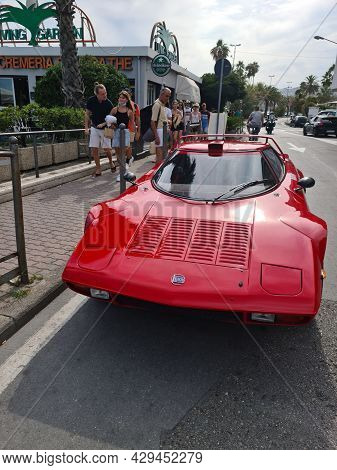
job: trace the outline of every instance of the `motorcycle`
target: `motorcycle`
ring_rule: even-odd
[[[266,123],[265,127],[266,129],[267,134],[271,135],[272,134],[275,127],[275,123],[276,124],[274,120],[268,120]]]

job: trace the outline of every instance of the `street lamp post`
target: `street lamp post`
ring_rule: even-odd
[[[288,118],[289,120],[290,109],[289,98],[289,94],[290,86],[292,83],[292,81],[287,81],[289,82],[286,82],[288,86],[287,87],[287,112]]]
[[[236,52],[236,48],[242,45],[240,44],[230,44],[230,47],[234,47],[233,62],[233,70],[234,68],[235,62]]]
[[[331,40],[320,36],[314,36],[314,39],[319,40],[325,40],[334,44],[337,44],[337,42]]]

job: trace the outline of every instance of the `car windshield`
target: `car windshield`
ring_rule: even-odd
[[[246,153],[227,153],[222,156],[210,156],[206,154],[178,153],[172,157],[169,161],[158,170],[153,179],[154,183],[157,188],[175,196],[187,198],[194,200],[213,200],[226,193],[225,198],[235,198],[246,197],[261,193],[275,184],[275,178],[266,160],[259,151]],[[235,187],[254,182],[254,184],[238,192],[230,192]]]

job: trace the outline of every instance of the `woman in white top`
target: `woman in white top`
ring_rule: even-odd
[[[201,114],[199,109],[200,107],[198,103],[194,103],[196,104],[193,104],[191,116],[190,127],[192,133],[200,133],[201,118]]]

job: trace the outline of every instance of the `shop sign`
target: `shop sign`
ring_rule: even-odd
[[[151,67],[154,74],[160,77],[163,77],[167,75],[171,70],[171,62],[169,58],[165,55],[160,54],[153,58],[153,59],[151,63]]]
[[[51,19],[57,20],[56,2],[47,2],[40,5],[35,1],[27,0],[27,7],[21,1],[17,0],[18,8],[10,5],[4,5],[0,6],[0,22],[1,26],[0,33],[0,40],[1,44],[6,44],[27,43],[32,46],[37,46],[39,43],[52,41],[59,42],[59,27],[49,28],[40,27],[44,21]],[[83,11],[75,5],[74,7],[76,12],[80,12],[82,24],[86,24],[90,36],[90,40],[85,39],[85,32],[83,27],[73,27],[73,33],[77,42],[89,42],[94,43],[96,39],[94,30],[90,21]],[[9,28],[9,23],[14,23],[20,26],[19,28]],[[6,24],[7,28],[4,27]]]
[[[150,43],[150,47],[156,51],[161,55],[165,55],[167,57],[173,62],[179,64],[179,51],[178,42],[176,36],[166,28],[165,22],[159,22],[154,25],[152,32]]]
[[[47,69],[55,64],[60,62],[60,57],[23,56],[0,56],[0,69]],[[99,63],[113,65],[116,70],[129,71],[133,70],[133,57],[115,57],[96,57]]]

